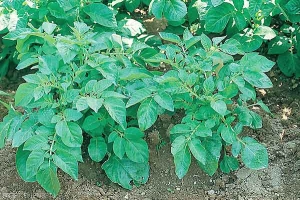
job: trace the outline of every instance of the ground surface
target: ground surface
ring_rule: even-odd
[[[262,113],[264,118],[264,128],[257,131],[249,130],[245,130],[245,135],[251,135],[266,145],[268,149],[270,159],[270,163],[268,169],[257,171],[252,171],[242,166],[238,171],[228,175],[219,172],[212,177],[210,177],[203,173],[194,162],[191,167],[186,177],[182,180],[178,180],[174,172],[174,167],[169,144],[162,146],[159,151],[156,150],[157,138],[158,133],[165,139],[169,127],[178,120],[164,116],[161,116],[159,121],[148,135],[149,146],[151,151],[150,160],[151,169],[149,182],[145,185],[130,191],[125,190],[115,184],[110,183],[102,171],[100,165],[89,160],[85,160],[80,166],[80,172],[79,181],[74,181],[65,174],[59,173],[62,189],[57,199],[61,200],[66,199],[134,199],[142,200],[163,199],[235,199],[243,200],[254,199],[300,199],[300,86],[293,89],[293,85],[292,80],[280,78],[277,79],[273,78],[274,88],[264,91],[259,91],[260,96],[269,107],[274,114],[273,118]],[[0,151],[0,199],[53,199],[37,183],[26,183],[19,178],[15,166],[15,150],[8,146]],[[12,83],[2,81],[0,89],[13,93],[16,86]],[[0,107],[0,119],[2,118],[6,110]],[[7,101],[11,100],[6,98]]]

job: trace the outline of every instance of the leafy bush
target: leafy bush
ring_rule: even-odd
[[[263,127],[260,115],[250,110],[251,106],[258,105],[265,111],[270,112],[264,103],[257,100],[255,88],[271,88],[272,83],[265,73],[273,67],[274,63],[257,53],[250,52],[246,53],[243,45],[236,38],[215,37],[211,39],[205,34],[193,35],[187,27],[184,31],[182,37],[169,32],[161,32],[160,36],[165,43],[157,47],[143,42],[140,36],[144,30],[140,23],[99,2],[58,1],[40,1],[27,7],[26,16],[32,19],[23,27],[18,27],[7,34],[3,39],[16,42],[16,48],[20,61],[16,69],[32,68],[32,73],[23,77],[26,82],[20,85],[15,94],[15,105],[21,109],[10,108],[9,113],[0,124],[0,148],[4,147],[7,140],[12,141],[12,146],[17,148],[16,159],[17,170],[22,179],[28,182],[37,182],[48,192],[56,196],[60,189],[57,173],[59,168],[76,180],[78,179],[78,162],[83,162],[81,151],[84,139],[89,141],[87,146],[89,155],[94,162],[100,162],[109,179],[127,189],[132,189],[132,183],[138,186],[147,182],[149,175],[149,152],[144,132],[156,122],[159,115],[165,113],[174,113],[178,110],[184,110],[185,114],[180,124],[175,125],[171,131],[171,151],[174,157],[177,177],[182,178],[187,172],[193,155],[202,169],[210,175],[214,174],[219,167],[225,173],[238,169],[240,160],[250,169],[262,169],[268,166],[268,157],[266,148],[251,137],[240,136],[244,126],[255,129]],[[185,14],[185,4],[180,1],[166,1],[162,6],[160,2],[152,1],[150,5],[152,12],[165,17],[175,25],[178,8]],[[171,70],[164,72],[158,70],[161,63],[169,66]],[[5,1],[2,6],[8,7],[11,1]],[[25,2],[15,1],[20,4]]]

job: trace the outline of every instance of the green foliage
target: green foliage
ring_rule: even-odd
[[[17,148],[16,160],[17,170],[21,178],[28,182],[38,182],[46,191],[55,196],[59,194],[60,186],[56,170],[62,170],[76,180],[78,179],[78,162],[83,162],[81,148],[85,148],[83,141],[86,136],[88,153],[92,161],[100,162],[109,179],[127,189],[146,183],[149,177],[149,152],[144,133],[156,122],[159,115],[183,110],[185,113],[181,122],[173,127],[170,134],[171,148],[177,175],[180,179],[185,176],[194,156],[200,168],[210,175],[214,174],[219,167],[225,174],[238,169],[240,160],[250,169],[261,169],[268,166],[267,149],[252,138],[239,136],[245,126],[256,129],[262,128],[262,119],[258,114],[250,109],[252,105],[259,105],[265,111],[270,113],[268,107],[256,98],[256,88],[271,88],[272,83],[265,73],[271,70],[275,63],[253,51],[259,48],[264,41],[273,39],[280,40],[274,30],[270,28],[261,15],[267,18],[275,7],[291,14],[282,14],[295,22],[299,13],[293,6],[296,2],[275,3],[250,0],[249,9],[245,9],[242,1],[234,1],[230,3],[222,1],[193,1],[191,7],[180,0],[162,1],[112,1],[107,5],[93,1],[55,1],[37,1],[32,4],[21,1],[4,1],[0,6],[3,12],[0,16],[5,21],[15,10],[20,18],[24,13],[25,18],[19,19],[14,29],[8,29],[9,23],[2,23],[4,34],[3,40],[11,42],[19,61],[17,69],[34,69],[24,76],[25,83],[19,85],[15,97],[15,105],[23,109],[9,108],[9,113],[0,124],[0,147],[4,147],[7,140],[12,142],[12,146]],[[162,41],[153,45],[143,34],[145,30],[140,22],[129,18],[131,13],[121,13],[124,8],[131,12],[142,3],[149,5],[150,12],[158,18],[166,18],[169,24],[169,31],[158,33]],[[284,53],[294,46],[286,42],[284,47],[277,48],[271,44],[270,53]],[[226,32],[229,37],[215,37],[211,39],[204,31],[217,33]],[[162,63],[171,69],[163,73],[158,68]],[[200,24],[207,21],[204,26],[193,32],[196,23]],[[191,27],[184,29],[186,16]],[[291,62],[297,64],[295,59],[299,54],[293,55]],[[199,17],[193,18],[195,10]],[[178,36],[175,31],[183,33]],[[299,35],[291,34],[298,39]]]

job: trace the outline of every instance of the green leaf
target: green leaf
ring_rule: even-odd
[[[56,45],[56,47],[60,56],[61,56],[65,64],[68,63],[69,63],[79,54],[79,50],[80,50],[78,46],[74,44],[70,44],[59,41],[58,41]]]
[[[71,109],[67,109],[63,111],[63,113],[65,117],[66,121],[77,121],[82,118],[83,114],[80,112],[76,110]]]
[[[149,78],[153,76],[148,70],[141,68],[132,67],[130,68],[125,68],[121,70],[120,71],[120,79],[123,80],[130,81],[139,79],[148,78]]]
[[[196,138],[192,138],[194,139],[191,139],[188,143],[189,148],[193,156],[200,162],[205,165],[206,161],[206,155],[207,153],[205,149],[202,145],[200,140]]]
[[[163,12],[165,16],[165,18],[169,21],[179,21],[183,18],[184,18],[187,13],[187,9],[186,5],[183,1],[179,0],[167,0],[169,1],[165,1],[164,9]]]
[[[91,3],[83,8],[83,10],[86,14],[90,16],[92,20],[101,25],[107,27],[117,27],[117,24],[116,19],[112,10],[111,10],[105,5],[101,3]]]
[[[107,146],[103,138],[101,137],[93,137],[95,138],[91,138],[90,141],[88,148],[88,151],[89,155],[93,161],[98,162],[100,162],[105,156],[107,152]]]
[[[273,29],[267,26],[259,26],[254,30],[253,34],[256,35],[260,36],[264,39],[266,40],[270,40],[276,37],[276,34]]]
[[[186,140],[185,136],[181,135],[182,136],[176,137],[176,139],[172,142],[171,153],[174,155],[183,150],[186,146]]]
[[[288,51],[287,52],[278,56],[277,62],[278,66],[283,73],[285,75],[289,77],[293,76],[295,73],[296,77],[300,77],[300,60],[299,56]]]
[[[225,1],[223,0],[211,0],[212,5],[215,7],[220,5]]]
[[[20,84],[16,92],[15,98],[15,102],[16,106],[20,106],[25,107],[31,102],[34,97],[33,94],[33,92],[36,86],[35,84],[27,83],[22,83],[24,84]]]
[[[86,100],[89,107],[97,113],[100,108],[102,107],[104,101],[105,100],[101,98],[101,99],[96,98],[92,97],[87,97]]]
[[[236,9],[240,11],[243,9],[244,5],[244,1],[242,0],[233,0],[233,3]]]
[[[42,27],[44,31],[48,34],[52,34],[53,32],[57,26],[56,24],[51,23],[47,22],[43,22]]]
[[[263,39],[259,36],[256,35],[248,36],[252,34],[247,34],[243,33],[245,34],[237,34],[233,36],[233,38],[240,42],[242,49],[245,52],[251,52],[256,50],[260,48],[263,42]]]
[[[28,28],[19,28],[15,30],[10,32],[2,38],[4,39],[13,40],[21,39],[25,39],[27,36],[28,35],[33,32],[32,31],[32,30]]]
[[[205,91],[205,93],[210,94],[208,93],[212,93],[215,89],[215,85],[214,81],[213,76],[210,76],[210,77],[206,79],[203,83],[203,87]]]
[[[270,71],[275,64],[276,63],[269,60],[265,57],[260,55],[257,54],[259,53],[248,53],[244,55],[240,61],[240,65],[242,65],[245,69],[249,69],[253,71],[262,72],[266,72]]]
[[[28,140],[33,134],[33,131],[31,127],[25,127],[27,128],[22,128],[15,133],[13,137],[12,146],[13,147],[18,147]]]
[[[231,127],[226,127],[225,124],[221,130],[221,135],[224,141],[230,144],[233,144],[237,139],[236,140],[236,135],[234,131],[233,131]]]
[[[143,101],[139,107],[137,113],[138,123],[141,130],[145,130],[149,128],[156,122],[158,114],[157,107],[158,109],[158,106],[154,99],[147,99]]]
[[[18,70],[20,70],[28,67],[37,63],[38,63],[39,59],[38,58],[34,58],[30,57],[20,62],[16,68]]]
[[[76,105],[76,107],[79,112],[84,110],[88,108],[89,107],[87,103],[87,98],[85,97],[81,97],[77,100]]]
[[[272,40],[268,43],[268,54],[282,54],[286,52],[292,47],[292,43],[289,42],[289,38],[284,36],[278,36]]]
[[[152,95],[152,91],[147,88],[144,88],[134,91],[131,97],[128,101],[126,105],[126,109],[127,108],[138,103],[151,96]]]
[[[125,137],[126,138],[130,140],[132,139],[133,140],[140,139],[144,137],[144,133],[139,129],[135,127],[131,127],[129,128],[128,128],[124,131]]]
[[[300,1],[298,0],[290,0],[285,6],[286,9],[289,14],[299,15],[300,13]]]
[[[270,114],[272,114],[268,106],[260,100],[260,101],[257,102],[258,105],[266,112]]]
[[[241,44],[236,40],[232,38],[229,39],[225,41],[225,43],[220,45],[221,50],[226,53],[232,55],[241,54],[244,52],[240,49],[242,49]]]
[[[27,177],[35,177],[39,168],[43,163],[44,162],[44,158],[45,152],[42,150],[39,149],[37,150],[32,151],[28,157],[27,161],[26,162],[26,173]]]
[[[250,115],[252,116],[252,122],[250,126],[251,128],[255,129],[262,128],[262,119],[260,115],[252,111],[250,111]]]
[[[268,166],[268,156],[267,149],[262,145],[255,140],[251,138],[247,137],[246,136],[243,140],[245,144],[242,149],[241,156],[242,160],[244,163],[246,167],[257,170],[265,168]]]
[[[186,145],[184,148],[184,149],[178,152],[174,155],[173,154],[174,158],[175,168],[175,172],[178,178],[181,179],[185,176],[188,171],[189,167],[191,163],[191,154]]]
[[[19,175],[24,181],[29,182],[34,182],[36,181],[36,177],[34,176],[28,176],[27,173],[26,166],[27,160],[31,152],[23,150],[23,146],[20,146],[17,151],[16,154],[16,165],[17,171]]]
[[[152,0],[149,6],[149,10],[157,19],[161,19],[163,15],[163,11],[165,6],[166,1],[164,0]]]
[[[259,11],[263,3],[263,0],[250,0],[249,2],[249,6],[248,11],[249,9],[249,13],[253,19],[254,18],[255,18],[256,13]]]
[[[24,145],[23,150],[31,150],[29,151],[38,150],[48,146],[48,139],[46,134],[41,135],[40,133],[39,135],[35,135],[30,138],[26,141]]]
[[[70,176],[76,180],[78,180],[78,163],[76,159],[70,154],[66,151],[61,151],[57,150],[53,156],[52,156],[54,164],[66,173],[70,175]]]
[[[121,160],[124,157],[125,151],[126,140],[124,138],[120,137],[116,137],[116,139],[114,141],[113,146],[113,150],[116,156],[118,156]]]
[[[61,121],[57,123],[55,127],[56,132],[61,138],[64,144],[69,147],[81,147],[83,140],[82,131],[80,127],[77,123],[73,122],[72,122]]]
[[[125,104],[121,99],[113,98],[106,98],[104,102],[104,105],[110,116],[119,124],[120,124],[123,129],[126,129],[127,125],[126,118],[126,109]]]
[[[163,108],[172,112],[174,111],[174,105],[172,97],[167,93],[163,91],[160,92],[157,92],[159,93],[154,96],[154,99],[158,104],[160,106]]]
[[[178,44],[182,41],[181,40],[179,36],[172,33],[163,32],[159,32],[160,37],[164,40]]]
[[[234,8],[232,4],[226,3],[224,3],[216,7],[211,7],[207,13],[205,20],[206,20],[205,27],[206,31],[217,33],[218,33],[222,32],[225,28],[227,24],[233,15],[234,13]]]
[[[271,81],[267,75],[266,74],[254,71],[245,71],[243,77],[244,75],[244,79],[252,85],[258,88],[269,88],[273,87],[273,85]]]
[[[207,35],[203,34],[201,36],[201,43],[203,47],[206,51],[210,51],[210,50],[212,46],[212,41],[211,40]]]
[[[49,193],[53,195],[54,197],[57,196],[60,190],[60,184],[57,176],[57,172],[53,170],[49,165],[48,167],[47,167],[40,169],[39,170],[37,173],[37,180],[40,185]]]
[[[237,159],[237,158],[232,157],[225,155],[223,159],[220,163],[220,168],[222,171],[222,172],[226,173],[230,173],[230,171],[234,171],[238,169],[239,167],[239,163]]]
[[[227,109],[226,103],[225,102],[221,100],[216,100],[218,101],[211,101],[211,103],[210,104],[213,109],[218,113],[223,116],[225,116]]]
[[[140,0],[125,0],[125,5],[126,9],[130,12],[132,12],[136,9],[136,7],[137,9],[140,4]]]
[[[123,187],[127,189],[132,189],[132,187],[130,183],[133,181],[133,183],[138,184],[142,184],[146,183],[149,177],[149,167],[148,163],[136,163],[130,160],[125,158],[123,159],[119,159],[119,158],[115,156],[111,156],[102,166],[106,174],[112,182],[117,183]]]
[[[149,156],[149,152],[147,144],[143,139],[139,139],[127,138],[126,137],[125,135],[126,141],[125,149],[127,157],[131,160],[137,163],[143,163],[148,162]]]

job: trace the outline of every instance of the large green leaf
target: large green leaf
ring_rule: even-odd
[[[244,55],[240,61],[240,65],[242,65],[245,69],[249,69],[253,71],[262,72],[267,72],[271,70],[271,69],[275,64],[275,63],[263,56],[257,54],[259,53],[248,53]]]
[[[206,161],[206,157],[207,153],[200,140],[196,138],[192,138],[194,139],[191,139],[188,143],[189,148],[193,156],[200,162],[205,165]]]
[[[250,14],[252,18],[255,18],[256,13],[259,11],[263,3],[263,0],[250,0],[249,3],[249,9],[248,7],[249,11],[249,15]]]
[[[141,130],[145,130],[151,127],[155,122],[157,120],[158,112],[157,110],[158,106],[154,99],[147,99],[143,101],[139,107],[137,113],[138,123]]]
[[[125,150],[126,140],[124,138],[120,137],[116,137],[116,139],[114,141],[113,146],[113,150],[116,156],[120,158],[121,159],[123,158],[125,154]]]
[[[122,159],[119,159],[119,158],[115,156],[111,156],[102,166],[102,167],[111,181],[118,184],[127,189],[132,189],[131,181],[132,182],[137,185],[146,183],[149,177],[149,167],[148,163],[136,163],[126,158]]]
[[[54,196],[54,197],[57,196],[60,190],[60,184],[57,175],[57,173],[52,167],[48,166],[49,167],[40,168],[38,172],[37,173],[37,180],[40,185],[48,192]]]
[[[125,149],[127,157],[131,160],[138,163],[144,163],[148,161],[149,157],[149,152],[148,147],[146,141],[140,138],[136,139],[137,138],[126,138],[126,136],[125,135],[126,141]]]
[[[29,182],[34,182],[36,181],[36,177],[35,176],[31,176],[31,174],[27,174],[27,160],[31,152],[26,150],[23,150],[23,146],[20,146],[17,151],[16,154],[16,165],[17,171],[20,176],[24,181]]]
[[[174,111],[174,105],[172,97],[167,93],[163,91],[160,92],[157,92],[159,93],[154,96],[154,99],[161,107],[170,111]]]
[[[103,138],[101,137],[95,137],[91,139],[90,138],[90,143],[88,147],[88,152],[92,160],[94,160],[96,162],[100,162],[105,156],[107,152],[107,146]]]
[[[34,98],[33,93],[34,90],[36,86],[35,84],[28,83],[24,83],[20,85],[19,86],[16,92],[15,98],[15,102],[16,106],[22,106],[24,107],[28,105],[32,100]]]
[[[112,10],[111,10],[105,5],[101,3],[91,3],[83,8],[83,10],[86,14],[90,16],[92,20],[93,20],[97,23],[103,26],[110,27],[117,27],[117,24],[116,19]]]
[[[268,43],[268,54],[282,54],[289,50],[292,46],[292,43],[289,42],[289,38],[284,36],[278,36],[272,40]]]
[[[61,138],[64,144],[70,147],[80,147],[82,144],[83,140],[82,131],[80,127],[77,123],[73,122],[72,122],[61,121],[56,124],[55,128],[57,135],[59,135]]]
[[[283,73],[285,75],[290,77],[294,75],[295,73],[296,77],[300,77],[300,60],[299,56],[288,51],[287,52],[278,56],[278,61],[277,59],[278,66]]]
[[[226,114],[227,108],[226,104],[225,102],[221,100],[216,100],[218,101],[212,101],[211,104],[210,104],[213,109],[218,113],[223,116]]]
[[[185,145],[183,149],[179,151],[175,154],[173,154],[174,158],[175,168],[176,175],[177,175],[179,179],[181,179],[185,176],[188,171],[189,167],[191,163],[191,154],[188,148],[187,149],[187,145]]]
[[[187,13],[187,9],[186,5],[183,1],[179,0],[166,0],[165,3],[163,12],[165,17],[168,21],[179,21],[183,19]]]
[[[34,177],[36,175],[39,168],[42,164],[43,164],[44,160],[45,151],[39,149],[37,150],[32,151],[28,157],[27,161],[26,162],[26,176],[29,177]]]
[[[226,173],[230,173],[230,171],[234,171],[238,169],[239,165],[239,163],[237,159],[238,158],[232,157],[225,155],[223,159],[220,163],[220,168],[222,171],[222,172]]]
[[[269,88],[273,87],[273,85],[271,81],[267,75],[263,73],[254,71],[252,71],[248,70],[244,72],[244,79],[252,85],[258,88]]]
[[[244,138],[243,139],[244,145],[242,149],[241,156],[242,160],[246,166],[247,167],[251,169],[255,169],[256,170],[266,168],[268,165],[268,156],[267,149],[263,145],[259,143],[255,140],[252,138],[246,137]]]
[[[126,109],[125,104],[121,99],[115,98],[106,98],[104,102],[104,105],[110,116],[119,124],[120,124],[123,129],[126,129],[127,125],[126,118]]]
[[[150,89],[146,88],[144,88],[134,91],[131,97],[128,101],[126,105],[126,109],[127,108],[138,103],[151,96],[152,93]]]
[[[73,155],[67,152],[68,151],[63,151],[57,150],[53,156],[52,156],[54,164],[66,173],[70,175],[70,176],[76,180],[78,180],[78,163],[76,159],[72,156]]]
[[[130,12],[132,12],[136,9],[136,7],[137,9],[140,4],[140,0],[125,0],[125,5],[126,9]]]
[[[222,32],[225,28],[227,24],[231,18],[234,14],[234,8],[232,4],[226,3],[224,3],[216,7],[211,7],[207,13],[205,20],[206,20],[205,27],[206,31],[217,33],[218,33]]]

